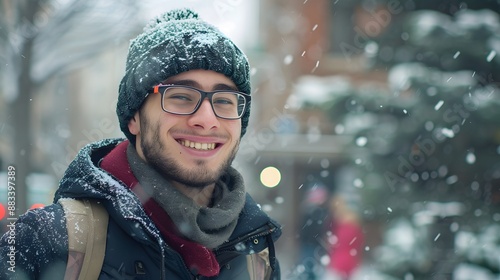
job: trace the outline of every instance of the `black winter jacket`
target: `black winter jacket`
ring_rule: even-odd
[[[108,139],[85,146],[70,165],[61,181],[53,204],[39,209],[31,210],[19,217],[12,231],[6,233],[0,241],[0,279],[63,279],[68,259],[68,236],[64,211],[57,201],[61,198],[90,199],[102,201],[109,214],[109,220],[105,258],[99,279],[207,279],[191,273],[183,261],[180,255],[167,245],[153,222],[146,214],[136,196],[122,183],[98,167],[98,162],[124,139]],[[274,243],[281,234],[280,226],[263,212],[247,193],[245,206],[241,213],[236,227],[229,240],[214,251],[221,268],[219,275],[208,279],[254,279],[251,256],[267,249],[269,253],[268,266],[271,276],[265,279],[280,279],[279,265],[274,253]],[[138,274],[138,264],[141,268]]]

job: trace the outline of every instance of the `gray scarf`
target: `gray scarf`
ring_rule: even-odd
[[[132,171],[135,176],[146,193],[151,197],[163,208],[173,221],[177,228],[185,237],[210,249],[216,248],[223,243],[228,240],[236,225],[240,213],[243,208],[245,201],[245,192],[243,178],[234,168],[230,167],[226,172],[216,183],[212,199],[212,207],[202,207],[197,204],[191,199],[173,187],[168,180],[151,167],[143,160],[139,156],[135,148],[130,144],[127,149],[127,157]]]

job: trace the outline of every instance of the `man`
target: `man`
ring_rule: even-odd
[[[245,191],[242,177],[231,165],[247,126],[250,110],[250,93],[249,66],[246,57],[231,41],[212,26],[199,19],[195,12],[184,9],[169,12],[151,21],[141,34],[131,42],[124,76],[120,84],[117,109],[120,126],[127,139],[107,139],[84,147],[70,165],[60,183],[53,204],[44,208],[30,211],[18,219],[15,230],[15,273],[9,271],[5,260],[0,264],[2,279],[74,279],[96,268],[82,263],[83,256],[90,253],[87,245],[95,245],[89,238],[85,251],[79,253],[68,249],[72,239],[68,236],[84,231],[78,221],[66,229],[71,219],[62,204],[74,199],[104,206],[109,218],[107,226],[103,261],[97,261],[99,279],[280,279],[280,273],[274,250],[274,243],[281,234],[280,226],[266,215]],[[3,260],[11,248],[5,235],[0,245]]]

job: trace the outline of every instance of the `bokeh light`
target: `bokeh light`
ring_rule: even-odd
[[[270,188],[276,187],[280,182],[281,180],[281,173],[276,167],[270,166],[263,169],[260,174],[260,179],[262,184],[267,187]]]

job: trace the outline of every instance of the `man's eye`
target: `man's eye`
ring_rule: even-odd
[[[215,104],[228,105],[234,104],[234,101],[230,99],[224,99],[220,98],[215,100],[214,101]]]
[[[169,96],[168,99],[171,99],[181,101],[192,101],[192,97],[190,95],[180,94],[173,94]]]
[[[213,96],[213,102],[214,104],[223,105],[233,105],[238,103],[238,96],[235,95],[230,93],[219,93]]]

